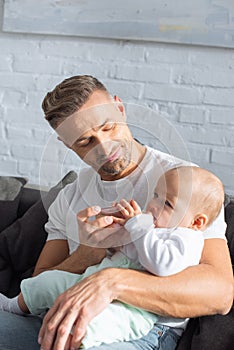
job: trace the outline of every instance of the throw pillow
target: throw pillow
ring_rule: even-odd
[[[23,216],[15,221],[12,225],[4,230],[0,235],[0,292],[11,297],[18,294],[21,280],[31,276],[37,260],[46,240],[47,236],[44,226],[48,218],[47,212],[49,207],[55,199],[60,190],[69,183],[73,182],[76,177],[76,173],[70,172],[54,187],[42,198],[27,210]]]
[[[26,184],[27,180],[25,178],[15,177],[0,176],[0,214],[1,212],[0,219],[0,232],[14,222],[17,218],[17,216],[22,187]]]

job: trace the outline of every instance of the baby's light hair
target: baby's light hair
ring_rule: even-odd
[[[191,189],[191,196],[189,205],[192,205],[197,212],[203,213],[207,215],[208,219],[206,226],[208,226],[216,219],[220,212],[224,202],[225,193],[224,192],[224,187],[220,179],[215,175],[206,169],[194,166],[183,166],[169,170],[170,171],[177,171],[178,175],[181,180],[180,185],[183,186],[183,180],[191,181],[191,186],[187,187]]]

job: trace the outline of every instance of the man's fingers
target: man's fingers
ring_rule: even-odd
[[[87,208],[79,212],[77,215],[78,222],[80,222],[80,225],[85,224],[87,228],[89,227],[88,231],[92,230],[91,231],[95,228],[104,228],[107,226],[112,224],[113,220],[112,216],[102,216],[95,218],[97,219],[93,218],[93,217],[99,214],[101,210],[102,209],[98,206],[93,207]],[[88,220],[91,218],[92,218],[92,220]]]
[[[67,339],[67,341],[65,345],[64,350],[71,350],[71,346],[72,336],[70,333]]]
[[[126,220],[127,219],[117,217],[113,217],[113,224],[118,224],[119,226],[119,228],[125,224]],[[118,227],[117,225],[116,228]]]
[[[55,303],[53,306],[44,317],[42,325],[38,335],[38,343],[41,345],[43,342],[45,338],[45,335],[47,331],[48,323],[49,323],[51,318],[55,315],[56,315],[57,311],[57,306]],[[44,348],[46,350],[47,348],[49,349],[51,348],[53,343],[55,331],[54,333],[50,333],[48,340],[48,346],[50,347]]]
[[[91,217],[97,215],[99,212],[100,214],[101,208],[98,206],[92,206],[94,207],[90,207],[83,210],[78,213],[77,216],[78,220],[85,222]]]
[[[76,321],[76,325],[75,323],[73,331],[73,336],[71,342],[71,349],[79,349],[82,342],[83,337],[84,338],[86,334],[86,330],[89,322],[88,320],[81,316],[80,315]]]
[[[126,243],[126,232],[123,238],[122,236],[122,231],[121,222],[123,226],[123,220],[117,222],[115,217],[107,215],[108,216],[100,216],[92,220],[88,220],[94,214],[95,210],[100,212],[100,206],[96,210],[93,206],[82,211],[77,215],[77,219],[79,228],[79,243],[90,246],[100,248],[107,248],[119,246],[121,241],[125,244],[129,242],[129,236]]]
[[[113,217],[109,216],[104,216],[106,217],[101,217],[92,221],[88,222],[79,222],[79,220],[78,219],[79,231],[79,239],[80,243],[88,244],[92,242],[93,238],[94,238],[95,232],[100,232],[100,230],[103,230],[109,227],[113,222]]]
[[[113,222],[113,217],[111,216],[102,216],[98,218],[89,222],[89,226],[90,225],[95,228],[97,229],[100,228],[104,228],[112,224]]]
[[[73,331],[74,327],[77,317],[77,310],[69,310],[69,311],[65,316],[61,323],[60,324],[57,329],[56,337],[54,343],[53,350],[64,350],[64,349],[66,345],[69,341],[70,334],[72,333],[72,338],[73,336]]]
[[[61,308],[60,303],[61,296],[59,296],[55,303],[45,316],[43,322],[41,329],[39,333],[38,340],[43,350],[49,350],[53,349],[60,350],[64,350],[65,345],[72,326],[67,330],[64,326],[64,318],[66,315],[66,309]],[[57,337],[62,337],[63,347],[57,348],[54,345],[55,341]]]

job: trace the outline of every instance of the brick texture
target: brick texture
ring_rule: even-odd
[[[0,132],[1,140],[0,145],[1,175],[16,175],[28,177],[30,183],[51,186],[56,182],[70,169],[78,169],[80,165],[79,159],[72,156],[64,156],[60,142],[58,148],[52,131],[43,118],[41,103],[45,94],[66,77],[79,74],[92,74],[104,82],[112,94],[117,94],[125,102],[141,106],[136,113],[130,113],[128,119],[137,138],[143,142],[162,150],[181,155],[188,153],[192,161],[215,172],[223,181],[227,192],[234,193],[234,111],[234,50],[211,47],[165,44],[161,43],[108,40],[103,39],[5,33],[0,31]],[[156,119],[159,113],[161,120]],[[47,167],[47,171],[41,170]]]

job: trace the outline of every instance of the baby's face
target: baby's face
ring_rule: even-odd
[[[168,171],[167,173],[160,177],[154,192],[154,196],[149,202],[147,207],[147,211],[153,215],[155,228],[156,227],[168,228],[177,226],[186,227],[190,227],[190,225],[193,220],[193,215],[189,203],[191,196],[191,192],[192,188],[188,183],[184,184],[178,181],[179,177],[176,171]]]

